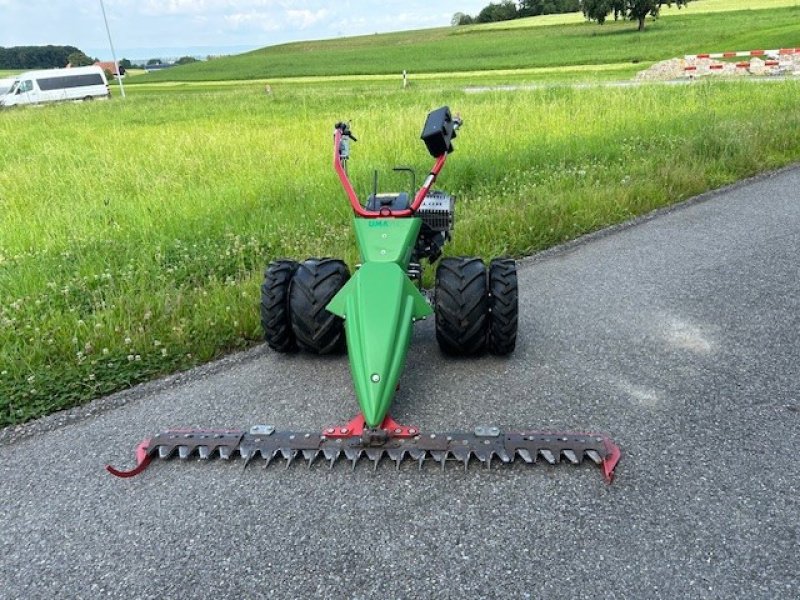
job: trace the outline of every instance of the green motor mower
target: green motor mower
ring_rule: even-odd
[[[128,471],[107,466],[109,473],[126,478],[142,472],[154,458],[244,459],[245,465],[258,458],[269,464],[278,457],[288,465],[300,456],[310,466],[323,456],[331,468],[341,457],[355,465],[364,457],[376,467],[385,456],[399,467],[404,460],[416,461],[421,469],[429,459],[444,467],[448,461],[457,461],[466,468],[473,462],[488,466],[516,461],[581,464],[586,459],[600,467],[606,480],[610,482],[621,451],[606,435],[590,433],[533,431],[501,432],[497,427],[482,425],[469,432],[432,433],[394,421],[389,413],[407,359],[414,322],[434,316],[437,341],[442,352],[450,356],[509,355],[516,346],[518,315],[518,289],[516,267],[512,259],[494,259],[486,266],[481,258],[440,256],[453,230],[455,197],[431,189],[453,148],[462,120],[445,106],[428,113],[421,137],[436,162],[416,193],[378,193],[376,172],[372,194],[362,204],[347,175],[351,143],[357,141],[347,122],[336,123],[333,138],[333,166],[354,211],[353,222],[361,260],[352,276],[343,260],[316,257],[300,262],[284,259],[268,264],[261,290],[261,320],[268,346],[276,352],[288,353],[300,350],[320,355],[347,351],[359,414],[348,422],[313,432],[282,432],[270,425],[255,425],[246,430],[172,429],[142,441],[136,449],[136,466]],[[423,263],[437,264],[433,291],[422,288]],[[411,169],[395,168],[410,173],[413,190],[416,177]]]

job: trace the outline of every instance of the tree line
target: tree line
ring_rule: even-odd
[[[510,20],[518,18],[548,14],[565,13],[582,11],[585,17],[602,25],[612,13],[615,20],[622,18],[637,22],[639,31],[644,30],[646,16],[657,18],[663,5],[683,7],[691,0],[524,0],[517,2],[510,0],[503,0],[498,3],[491,3],[485,7],[474,17],[461,12],[456,13],[451,20],[454,26]]]
[[[49,45],[45,46],[32,46],[0,47],[0,70],[17,70],[63,68],[69,65],[75,67],[92,65],[100,61],[96,58],[92,58],[76,47]],[[170,64],[183,65],[199,61],[194,56],[184,56]],[[123,58],[118,62],[122,73],[135,66],[129,59]],[[162,64],[162,60],[158,58],[147,60],[146,65]],[[142,60],[141,65],[146,64]]]
[[[60,68],[66,67],[69,62],[75,66],[81,66],[85,64],[93,64],[95,60],[88,57],[78,48],[71,46],[60,46],[48,45],[46,46],[32,46],[0,47],[0,69],[10,70]],[[74,64],[77,62],[82,64]]]
[[[474,16],[461,12],[456,12],[452,19],[452,25],[467,25],[477,23],[485,23],[510,20],[519,18],[549,14],[555,14],[577,12],[581,10],[581,0],[524,0],[517,2],[510,0],[503,0],[498,3],[490,3]]]

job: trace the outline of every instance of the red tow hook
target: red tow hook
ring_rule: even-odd
[[[129,470],[124,470],[118,469],[110,465],[106,465],[106,470],[111,474],[120,478],[128,478],[133,477],[141,473],[149,466],[151,459],[147,451],[150,444],[150,439],[144,439],[136,448],[135,455],[137,463],[135,467]]]

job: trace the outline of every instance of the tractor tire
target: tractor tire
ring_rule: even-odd
[[[443,258],[437,268],[435,283],[435,315],[437,340],[443,353],[455,356],[468,356],[480,354],[486,347],[488,319],[488,301],[486,267],[480,258],[459,257],[461,258]]]
[[[322,355],[342,352],[345,348],[345,337],[343,320],[326,310],[327,304],[349,279],[350,275],[346,265],[343,261],[329,258],[311,258],[300,264],[293,278],[289,293],[290,316],[293,333],[300,348],[309,352]]]
[[[487,345],[490,353],[496,355],[503,356],[513,353],[516,344],[518,323],[518,286],[515,262],[513,259],[493,259],[489,267],[489,299],[488,303],[489,317]]]
[[[261,287],[261,302],[260,307],[261,319],[265,340],[270,348],[278,352],[284,353],[296,351],[297,345],[290,320],[289,293],[292,279],[299,265],[296,261],[288,260],[276,260],[269,264],[264,275],[264,281]]]

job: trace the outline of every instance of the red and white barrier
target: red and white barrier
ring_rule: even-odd
[[[790,66],[798,62],[800,58],[800,48],[783,48],[771,50],[756,50],[732,52],[710,53],[691,55],[685,55],[685,61],[689,62],[684,66],[684,71],[687,76],[692,77],[703,72],[722,72],[727,66],[729,71],[740,73],[739,69],[752,69],[751,63],[746,61],[737,62],[705,63],[697,64],[698,61],[745,57],[756,58],[764,57],[763,64],[758,66],[759,69],[770,69],[782,66]]]
[[[782,48],[784,49],[766,50],[757,50],[730,52],[700,54],[694,55],[685,55],[685,60],[708,59],[730,58],[743,57],[759,57],[764,56],[773,57],[800,54],[800,48]]]

